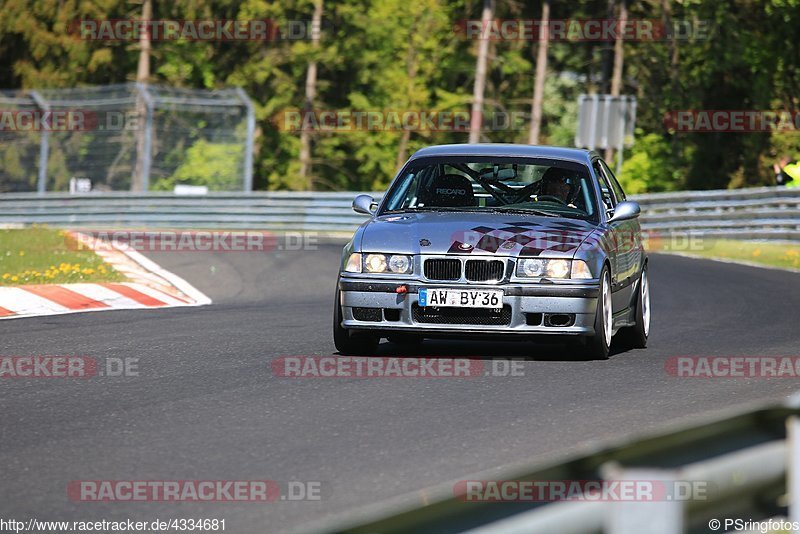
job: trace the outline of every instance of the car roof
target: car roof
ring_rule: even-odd
[[[572,161],[589,165],[596,155],[594,151],[583,149],[533,145],[489,143],[481,143],[479,144],[448,144],[431,146],[420,149],[411,156],[410,160],[426,157],[449,156],[486,156],[551,158]]]

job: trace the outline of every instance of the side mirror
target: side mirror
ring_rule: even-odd
[[[640,206],[637,202],[631,201],[623,201],[616,206],[612,217],[607,221],[610,223],[623,221],[633,219],[639,217],[641,210]]]
[[[374,213],[373,205],[375,202],[373,198],[369,195],[365,194],[362,194],[355,197],[352,204],[352,208],[355,212],[370,215]]]

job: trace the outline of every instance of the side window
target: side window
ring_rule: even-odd
[[[600,165],[600,160],[596,160],[593,164],[593,170],[597,176],[601,191],[603,203],[607,210],[613,210],[616,204],[609,181],[604,169]]]
[[[609,179],[611,188],[613,189],[617,202],[621,202],[625,200],[625,195],[622,188],[613,173],[604,161],[600,160],[599,161],[606,175]]]

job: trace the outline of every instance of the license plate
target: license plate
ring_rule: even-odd
[[[480,308],[489,308],[498,309],[503,307],[503,290],[467,289],[454,289],[420,288],[418,294],[418,302],[420,307],[457,307]]]

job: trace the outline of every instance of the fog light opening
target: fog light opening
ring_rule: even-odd
[[[566,327],[574,325],[575,318],[575,314],[545,314],[545,325],[551,327]]]

